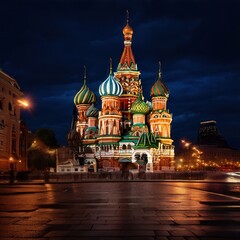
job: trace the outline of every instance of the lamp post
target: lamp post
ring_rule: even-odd
[[[188,142],[184,140],[181,140],[181,141],[183,145],[187,150],[187,155],[186,153],[188,160],[187,158],[188,164],[188,171],[189,169],[191,170],[194,166],[194,164],[197,169],[197,166],[201,167],[202,163],[201,159],[200,159],[202,154],[204,153],[202,152],[195,146],[193,146],[191,142]],[[193,156],[195,158],[196,162],[195,161],[193,166],[192,164],[192,160]],[[191,149],[191,153],[190,151]]]
[[[187,156],[188,166],[188,170],[191,169],[191,164],[190,151],[190,147],[191,143],[184,140],[181,140],[181,141],[183,145],[187,150]]]
[[[28,133],[27,128],[24,122],[22,121],[20,121],[20,125],[19,144],[19,159],[16,163],[16,171],[20,171],[27,170],[28,168],[28,157],[27,150],[28,146],[27,145],[29,137],[28,138]],[[32,108],[32,104],[30,100],[25,98],[21,98],[17,99],[16,100],[15,104],[19,106],[20,111],[25,110],[29,110]]]
[[[160,172],[162,169],[162,158],[161,160],[162,156],[162,146],[161,142],[159,142],[158,149],[158,156],[159,154],[158,160],[159,158],[158,164],[158,168]]]
[[[12,184],[13,184],[15,179],[14,170],[14,161],[13,157],[11,157],[9,158],[10,166],[9,179],[9,183]]]

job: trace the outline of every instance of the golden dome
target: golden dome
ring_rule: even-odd
[[[128,21],[126,25],[123,29],[123,34],[124,36],[129,35],[133,35],[133,31],[132,27],[128,24]]]

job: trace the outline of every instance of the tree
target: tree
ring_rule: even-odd
[[[47,170],[51,167],[55,167],[56,163],[56,152],[55,150],[58,145],[56,140],[55,133],[50,129],[45,128],[41,128],[41,129],[36,130],[33,141],[31,145],[28,150],[28,167],[33,170],[38,170],[43,171]]]
[[[35,138],[42,141],[45,145],[51,148],[55,148],[58,147],[58,143],[53,130],[46,128],[41,128],[37,130],[36,130],[35,134]]]
[[[34,148],[30,148],[30,149],[28,152],[28,156],[29,160],[28,161],[28,165],[29,169],[33,170],[37,170],[44,171],[50,168],[51,167],[55,167],[55,156],[52,154],[47,153],[44,149]]]

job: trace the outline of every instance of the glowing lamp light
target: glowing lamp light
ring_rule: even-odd
[[[21,99],[17,100],[20,105],[20,106],[27,107],[25,108],[29,107],[29,102],[25,100],[19,100]]]

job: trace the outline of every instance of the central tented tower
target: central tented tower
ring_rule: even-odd
[[[127,14],[127,22],[125,26],[122,31],[124,36],[124,49],[118,65],[117,70],[114,74],[115,78],[121,83],[123,89],[123,93],[120,97],[120,108],[122,112],[124,120],[125,119],[131,119],[131,114],[130,110],[133,103],[138,97],[139,93],[141,93],[141,81],[139,78],[140,74],[140,70],[139,72],[137,66],[131,47],[132,43],[133,30],[131,26],[129,24],[128,11]]]

